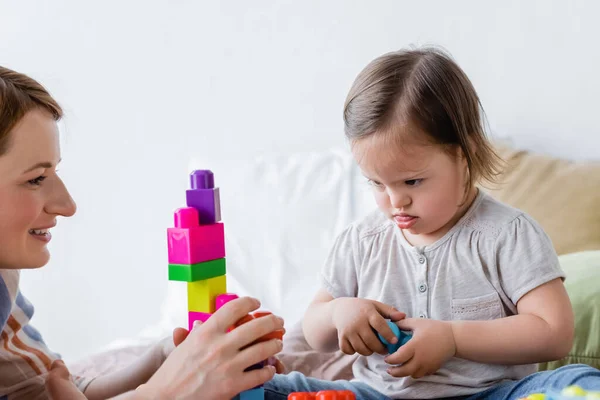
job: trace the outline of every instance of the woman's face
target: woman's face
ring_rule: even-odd
[[[57,165],[60,161],[60,150],[57,124],[49,113],[36,109],[28,112],[10,133],[7,152],[0,157],[0,269],[29,269],[43,267],[50,260],[47,245],[51,238],[49,229],[56,226],[56,216],[72,216],[76,210],[76,205],[56,172]]]

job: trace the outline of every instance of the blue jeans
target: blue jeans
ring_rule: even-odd
[[[562,367],[556,370],[535,373],[518,381],[510,381],[502,383],[476,394],[454,398],[458,400],[482,400],[486,399],[503,400],[514,400],[535,393],[543,393],[549,391],[559,392],[568,385],[578,385],[588,391],[600,391],[600,370],[584,365],[576,364]],[[270,381],[265,384],[265,400],[286,400],[289,393],[296,392],[316,392],[322,390],[349,390],[355,393],[357,400],[386,400],[390,399],[369,386],[359,382],[352,382],[343,380],[333,381],[325,381],[307,377],[297,372],[293,372],[287,375],[277,375]]]

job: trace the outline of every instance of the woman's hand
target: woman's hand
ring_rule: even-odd
[[[229,328],[242,318],[259,307],[260,303],[255,299],[246,297],[231,301],[215,312],[207,322],[196,325],[180,345],[175,348],[161,367],[148,382],[136,390],[140,395],[164,398],[193,399],[202,398],[207,400],[230,399],[242,391],[258,386],[271,379],[275,373],[275,366],[268,365],[260,369],[244,371],[249,367],[273,356],[282,349],[282,342],[277,339],[251,344],[265,335],[283,328],[283,319],[272,315],[254,319],[227,333]],[[181,331],[174,331],[174,344],[186,333]]]
[[[51,399],[62,400],[84,400],[86,399],[85,395],[81,392],[71,380],[69,371],[62,360],[57,360],[52,363],[51,369],[45,381],[46,389]]]

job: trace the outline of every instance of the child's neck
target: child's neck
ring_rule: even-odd
[[[425,234],[412,234],[405,230],[402,230],[403,235],[409,244],[415,247],[420,247],[429,245],[434,243],[441,238],[452,229],[460,219],[464,216],[471,206],[478,194],[478,189],[474,186],[470,191],[465,202],[459,208],[451,220],[439,229],[433,232]]]

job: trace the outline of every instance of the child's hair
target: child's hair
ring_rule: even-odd
[[[466,75],[450,56],[437,49],[426,48],[414,50],[403,50],[386,54],[375,59],[363,69],[354,82],[347,97],[344,108],[345,134],[352,144],[373,134],[391,135],[389,139],[401,141],[418,132],[426,133],[427,143],[440,145],[449,150],[460,147],[467,162],[469,174],[467,190],[480,180],[496,183],[502,161],[494,151],[486,136],[484,128],[484,114],[476,91]]]
[[[25,75],[0,66],[0,157],[8,150],[10,138],[10,132],[27,113],[32,110],[38,108],[47,112],[57,121],[61,119],[63,115],[62,109],[43,86],[33,79]]]

